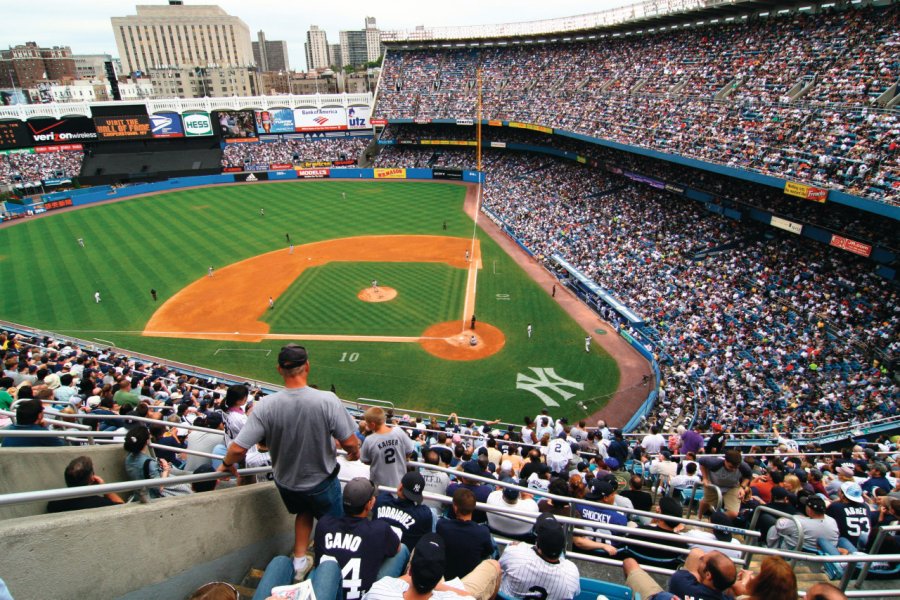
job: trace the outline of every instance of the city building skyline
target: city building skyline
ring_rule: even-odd
[[[139,5],[135,7],[135,14],[121,17],[114,16],[110,19],[123,69],[124,75],[169,67],[247,67],[255,65],[249,28],[245,22],[238,17],[229,14],[219,6],[209,5],[184,5],[171,2],[166,5]]]

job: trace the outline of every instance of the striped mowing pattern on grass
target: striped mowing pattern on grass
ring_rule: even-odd
[[[395,263],[348,263],[338,262],[306,270],[279,299],[274,310],[267,313],[263,319],[270,324],[272,333],[292,332],[373,335],[419,336],[429,325],[458,318],[461,313],[465,284],[466,270],[439,264]],[[371,303],[358,300],[357,292],[371,286],[372,279],[376,279],[380,286],[388,286],[398,290],[398,297],[388,302]]]
[[[137,336],[158,306],[190,283],[205,276],[210,265],[216,268],[287,246],[286,232],[297,245],[326,239],[389,234],[472,236],[473,223],[463,212],[464,186],[414,182],[329,181],[254,184],[200,188],[51,215],[0,230],[0,277],[4,284],[0,318],[87,339],[102,338],[129,349],[241,375],[250,379],[280,382],[271,357],[262,352],[219,352],[220,347],[278,350],[284,341],[269,340],[256,344]],[[584,387],[540,387],[558,406],[549,405],[554,415],[576,418],[599,409],[618,384],[617,365],[597,347],[585,354],[582,329],[481,230],[477,231],[485,266],[479,273],[475,311],[479,321],[501,328],[507,340],[501,352],[483,360],[468,362],[445,361],[427,353],[416,343],[299,341],[310,349],[313,382],[324,388],[334,384],[342,398],[371,397],[392,400],[397,405],[516,421],[547,406],[536,394],[516,386],[520,377],[538,378],[534,369],[554,369],[557,376]],[[420,335],[430,323],[460,318],[466,271],[441,264],[407,263],[330,263],[303,274],[265,317],[276,331],[372,335]],[[356,299],[356,294],[374,279],[400,292],[391,302],[367,304]],[[526,324],[534,323],[534,337],[526,338]],[[94,290],[101,291],[102,303],[94,303]],[[151,287],[158,291],[157,303],[149,296]],[[590,403],[585,411],[575,403],[583,400]],[[85,249],[77,245],[79,236],[85,239]]]

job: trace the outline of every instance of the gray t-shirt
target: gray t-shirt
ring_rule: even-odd
[[[752,470],[746,462],[741,462],[738,469],[730,471],[723,466],[725,462],[724,458],[710,457],[701,457],[697,460],[701,466],[708,469],[710,483],[719,487],[724,493],[732,488],[737,487],[743,479],[750,479],[752,476]]]
[[[396,488],[407,470],[407,455],[416,450],[413,442],[403,429],[394,426],[387,434],[373,433],[367,436],[362,445],[360,456],[362,463],[370,465],[371,480],[378,485],[388,486]]]
[[[265,438],[273,463],[274,479],[281,487],[300,492],[311,490],[325,480],[336,468],[336,452],[334,440],[344,440],[355,434],[356,424],[335,394],[306,387],[285,390],[266,397],[256,404],[247,421],[235,440],[236,445],[248,449]]]
[[[839,538],[839,532],[837,522],[831,517],[825,514],[823,519],[814,519],[806,516],[796,515],[804,531],[804,549],[811,551],[818,550],[817,539],[824,538],[836,546]],[[798,531],[794,520],[782,517],[776,522],[775,526],[770,528],[767,535],[767,545],[771,548],[784,548],[792,550],[796,547],[798,539]]]

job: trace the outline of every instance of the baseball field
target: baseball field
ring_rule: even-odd
[[[155,195],[49,215],[0,230],[0,275],[5,287],[0,318],[88,340],[231,373],[251,380],[281,383],[274,364],[278,348],[290,340],[306,345],[311,355],[311,383],[327,390],[333,384],[340,397],[386,399],[398,406],[517,422],[547,406],[555,416],[579,417],[600,410],[620,383],[618,365],[595,343],[585,352],[585,333],[543,288],[530,278],[463,210],[468,190],[471,206],[475,191],[462,185],[425,182],[327,181],[218,186]]]

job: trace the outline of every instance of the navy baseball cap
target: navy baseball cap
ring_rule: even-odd
[[[413,551],[410,563],[410,574],[414,589],[421,594],[425,594],[433,590],[443,577],[446,563],[445,545],[442,537],[436,533],[427,533],[420,538]]]
[[[425,486],[425,481],[423,476],[417,471],[409,471],[403,477],[401,481],[404,497],[412,501],[417,505],[421,503],[423,499],[422,493]]]
[[[553,560],[559,558],[565,548],[566,540],[565,532],[563,527],[555,518],[552,513],[542,513],[537,520],[534,528],[534,532],[536,536],[536,545],[544,557]]]
[[[308,362],[308,355],[306,349],[302,346],[295,344],[288,344],[281,349],[278,356],[278,363],[281,368],[290,369],[296,368],[302,366]]]

